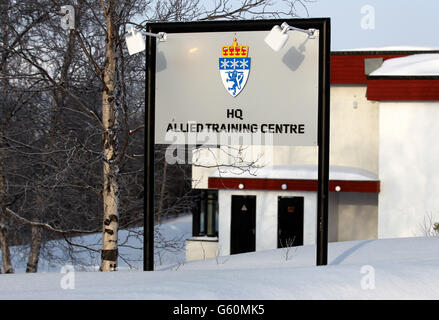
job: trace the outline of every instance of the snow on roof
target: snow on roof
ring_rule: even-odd
[[[439,75],[439,54],[418,54],[412,55],[405,57],[389,59],[385,61],[381,67],[370,74],[370,76],[435,76]]]
[[[235,168],[223,168],[219,171],[214,172],[210,177],[235,178],[251,178],[280,179],[303,180],[310,180],[317,179],[318,176],[317,165],[308,165],[306,166],[268,166],[257,169],[256,168],[252,168],[244,172],[242,170]],[[360,181],[378,181],[379,179],[377,175],[365,170],[357,168],[340,166],[330,166],[329,179],[332,180]]]

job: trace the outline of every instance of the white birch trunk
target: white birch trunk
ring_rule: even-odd
[[[42,236],[42,229],[38,226],[32,226],[31,229],[32,238],[31,239],[31,245],[26,269],[26,273],[36,273],[38,269],[38,264],[41,246]]]
[[[10,252],[8,243],[7,238],[7,231],[6,227],[4,223],[4,217],[3,213],[1,213],[0,220],[0,245],[2,253],[2,261],[5,274],[6,273],[14,273],[14,270],[11,263]]]
[[[5,199],[6,194],[5,189],[5,179],[3,175],[2,156],[2,149],[1,151],[2,146],[0,144],[0,246],[2,254],[2,261],[5,274],[6,273],[14,273],[11,261],[10,254],[9,245],[7,235],[6,218],[4,212],[6,210]]]
[[[115,107],[115,98],[114,94],[115,86],[116,60],[116,33],[114,9],[114,1],[109,1],[107,9],[103,4],[107,30],[106,39],[106,54],[105,65],[103,71],[104,86],[102,94],[102,118],[105,131],[103,135],[104,160],[103,167],[103,176],[104,180],[103,191],[103,206],[104,214],[101,271],[117,271],[118,246],[119,202],[119,188],[117,179],[118,175],[118,166],[116,162],[117,156],[117,141]]]

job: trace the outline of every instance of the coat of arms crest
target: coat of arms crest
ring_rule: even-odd
[[[231,46],[222,46],[222,56],[219,60],[219,68],[223,84],[229,94],[235,97],[242,91],[247,82],[250,70],[250,66],[251,60],[248,56],[249,47],[238,45],[236,37]]]

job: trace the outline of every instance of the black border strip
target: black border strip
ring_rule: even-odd
[[[14,310],[16,316],[35,317],[35,310],[52,310],[58,307],[68,311],[70,316],[78,318],[84,317],[84,310],[87,309],[87,314],[91,317],[102,317],[103,310],[107,310],[116,308],[120,310],[128,310],[132,313],[154,315],[154,319],[197,319],[208,320],[215,319],[256,320],[275,319],[292,313],[299,314],[303,311],[305,315],[312,313],[313,317],[322,318],[338,317],[345,315],[342,319],[352,317],[353,311],[360,310],[364,313],[379,310],[380,314],[387,313],[393,317],[403,316],[414,309],[420,318],[433,318],[437,313],[437,300],[431,300],[350,300],[250,300],[246,299],[230,300],[205,300],[195,299],[188,298],[184,300],[99,300],[95,299],[85,300],[0,300],[0,306],[6,309]],[[176,314],[176,311],[184,307],[203,307],[208,309],[204,317],[200,315]],[[252,306],[246,314],[231,314],[224,311],[233,311],[233,306],[248,306]],[[49,314],[49,319],[54,319],[57,315],[53,312]],[[188,292],[189,297],[192,292]]]
[[[313,18],[311,19],[279,19],[257,20],[220,21],[187,22],[176,22],[154,23],[147,24],[147,28],[149,32],[158,33],[158,32],[177,33],[211,32],[217,32],[262,31],[266,30],[269,31],[274,26],[286,22],[291,26],[307,29],[311,28],[320,30],[324,24],[330,20],[329,18]]]
[[[145,95],[146,118],[144,159],[145,163],[144,186],[144,253],[143,271],[154,271],[154,179],[155,125],[155,102],[156,46],[156,38],[152,37],[148,37],[146,44],[146,76]]]
[[[381,50],[383,51],[377,50],[371,50],[369,51],[365,50],[361,50],[357,51],[353,50],[351,51],[332,51],[331,55],[405,55],[422,54],[426,54],[439,53],[439,50],[412,50],[414,51],[406,50]]]

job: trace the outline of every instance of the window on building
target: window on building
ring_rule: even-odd
[[[214,237],[218,236],[218,190],[200,190],[199,200],[193,214],[193,236],[207,236]]]

